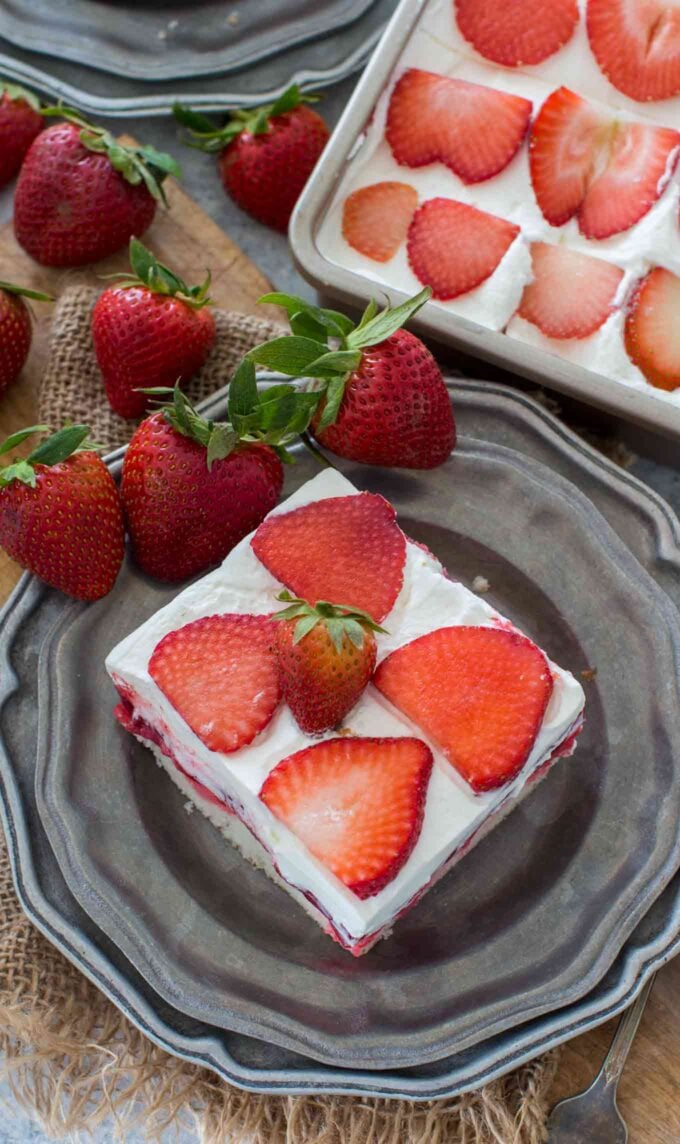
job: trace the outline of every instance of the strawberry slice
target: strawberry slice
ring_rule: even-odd
[[[604,130],[601,116],[588,102],[564,86],[551,93],[543,104],[532,126],[529,148],[531,180],[538,204],[546,220],[553,226],[563,225],[577,213],[584,200],[593,168],[595,151]]]
[[[328,740],[298,752],[280,762],[268,776],[259,795],[263,802],[347,888],[362,900],[378,894],[396,875],[407,860],[420,834],[427,788],[433,761],[431,750],[420,740],[413,738],[342,738]]]
[[[512,67],[539,63],[556,52],[571,39],[579,18],[577,0],[454,0],[456,18],[460,32],[479,54],[503,66]]]
[[[402,586],[406,547],[405,537],[398,526],[394,509],[383,497],[372,493],[322,499],[291,511],[271,514],[258,528],[251,542],[255,554],[271,573],[297,596],[313,604],[321,600],[364,610],[379,624],[392,609]]]
[[[680,144],[680,133],[671,129],[632,123],[615,125],[606,169],[591,182],[584,202],[579,212],[579,229],[584,236],[595,239],[603,239],[627,229],[641,219],[659,198],[676,163]]]
[[[615,295],[624,276],[623,270],[603,260],[557,245],[538,242],[531,246],[533,281],[525,288],[518,311],[519,316],[534,324],[547,336],[559,339],[588,337],[602,325],[612,311]]]
[[[680,11],[676,4],[661,0],[589,0],[586,16],[586,26],[591,48],[601,70],[612,85],[632,99],[640,102],[667,99],[680,92]]]
[[[265,616],[227,614],[204,617],[167,634],[156,646],[149,663],[149,673],[163,693],[196,735],[211,750],[229,754],[250,743],[269,723],[279,702],[280,690],[277,665],[274,651],[275,631],[273,623]]]
[[[410,185],[395,181],[385,181],[360,188],[348,196],[343,206],[342,233],[348,244],[365,256],[377,262],[387,262],[392,258],[405,240],[412,217],[418,205],[418,192]]]
[[[432,288],[433,297],[442,300],[449,300],[476,288],[492,274],[520,231],[519,227],[503,219],[463,203],[441,197],[428,200],[417,210],[409,229],[407,245],[409,263],[419,281]]]
[[[658,267],[650,271],[639,284],[631,300],[625,326],[625,344],[628,355],[651,385],[670,392],[680,387],[680,323],[677,318],[680,313],[680,278],[665,269]]]
[[[438,161],[444,163],[466,183],[476,183],[490,178],[505,168],[518,150],[528,129],[532,106],[529,100],[478,84],[417,69],[409,69],[401,76],[392,93],[388,110],[385,135],[397,162],[410,167],[419,167]]]
[[[680,133],[671,129],[613,120],[567,88],[560,88],[551,94],[540,109],[532,128],[529,150],[532,186],[541,212],[551,225],[558,227],[577,215],[579,228],[587,238],[603,239],[630,228],[643,217],[660,196],[675,163],[680,145]]]
[[[527,760],[544,716],[553,687],[550,669],[543,653],[529,640],[515,631],[487,627],[458,626],[438,629],[396,650],[379,665],[373,681],[380,691],[439,746],[449,761],[477,793],[497,788],[516,776]]]

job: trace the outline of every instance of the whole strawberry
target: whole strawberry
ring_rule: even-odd
[[[0,187],[6,185],[18,172],[25,155],[36,136],[43,130],[44,122],[40,110],[40,103],[36,96],[22,88],[15,85],[0,81]]]
[[[365,611],[318,601],[314,606],[283,591],[277,597],[290,605],[273,618],[278,621],[276,636],[276,650],[282,694],[301,729],[307,734],[318,734],[338,726],[355,705],[372,677],[376,662],[376,644],[374,632],[385,632]]]
[[[259,221],[285,233],[295,205],[328,140],[329,132],[324,120],[307,105],[316,97],[302,94],[297,85],[292,85],[273,104],[254,109],[235,111],[222,129],[217,129],[208,118],[177,103],[174,108],[175,119],[190,130],[190,145],[211,152],[219,152],[219,171],[225,190],[239,206]]]
[[[51,297],[14,284],[0,281],[0,394],[18,377],[26,361],[32,341],[32,328],[30,311],[23,298],[44,301],[52,301]]]
[[[429,470],[445,462],[456,443],[456,430],[449,394],[435,359],[419,339],[400,327],[431,297],[428,287],[413,298],[395,308],[378,313],[375,302],[370,303],[358,327],[343,314],[315,307],[301,298],[280,294],[268,294],[260,301],[273,302],[287,309],[293,333],[257,347],[248,354],[252,361],[290,375],[318,379],[322,388],[319,404],[312,421],[313,432],[322,445],[340,456],[361,463]],[[337,349],[328,343],[333,338]]]
[[[16,460],[0,470],[0,544],[12,558],[50,585],[80,600],[94,600],[106,595],[114,585],[124,557],[124,527],[122,509],[116,485],[109,471],[96,453],[87,449],[85,442],[89,431],[87,426],[75,425],[63,429],[38,445],[25,460]],[[0,448],[0,455],[6,454],[44,426],[38,426],[21,431],[8,438]]]
[[[258,396],[253,365],[245,361],[230,384],[229,422],[216,424],[201,417],[177,387],[171,404],[145,419],[133,435],[123,465],[121,489],[134,555],[140,567],[149,575],[168,581],[183,580],[217,564],[276,504],[284,481],[280,455],[285,455],[284,441],[308,421],[310,414],[310,395],[296,393],[291,386],[284,385]]]
[[[132,236],[142,234],[152,222],[158,201],[166,202],[162,184],[167,174],[180,175],[179,167],[171,157],[148,146],[122,145],[106,130],[91,125],[71,109],[50,108],[42,114],[60,116],[67,120],[45,130],[33,141],[22,166],[14,198],[14,229],[18,243],[40,264],[58,267],[74,267],[96,262],[116,252],[127,244]]]
[[[210,277],[200,286],[189,287],[136,239],[130,241],[131,274],[122,276],[123,280],[105,290],[94,306],[91,324],[94,347],[109,402],[114,411],[125,418],[139,417],[149,408],[149,396],[139,390],[151,387],[168,387],[192,377],[203,365],[214,342],[215,328],[208,295]]]

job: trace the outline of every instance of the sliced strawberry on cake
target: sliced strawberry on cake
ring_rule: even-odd
[[[426,793],[433,762],[432,753],[423,741],[413,738],[342,738],[331,739],[299,751],[280,762],[266,779],[259,796],[273,814],[303,842],[309,851],[361,900],[372,897],[393,880],[411,853],[421,831]]]
[[[520,232],[519,227],[503,219],[458,201],[440,197],[429,200],[418,209],[409,228],[407,246],[409,262],[414,273],[421,283],[431,287],[434,299],[449,300],[474,289],[491,276]]]
[[[680,11],[677,4],[662,0],[589,0],[586,15],[586,27],[591,48],[600,69],[612,85],[632,99],[640,102],[667,99],[680,92]]]
[[[546,336],[558,339],[585,338],[599,329],[613,311],[615,298],[624,276],[623,270],[608,262],[559,245],[539,242],[531,245],[533,279],[525,288],[517,313],[521,317],[537,326]]]
[[[651,385],[670,392],[680,387],[680,278],[666,269],[656,267],[647,274],[638,285],[630,303],[625,325],[625,344],[628,355]]]
[[[577,0],[454,0],[455,15],[460,32],[479,54],[496,63],[509,67],[537,64],[555,53],[571,39],[579,18]]]
[[[563,86],[553,92],[541,107],[532,127],[529,147],[531,180],[538,205],[547,221],[554,226],[560,226],[576,216],[581,233],[592,239],[604,239],[632,227],[649,211],[663,191],[674,166],[680,145],[680,133],[672,129],[614,119],[610,112],[596,107]]]
[[[387,116],[385,135],[397,162],[408,167],[420,167],[440,160],[466,183],[475,183],[491,178],[505,168],[517,152],[528,129],[532,108],[530,100],[478,84],[411,67],[400,77],[391,95]]]
[[[374,677],[375,686],[441,749],[448,760],[477,793],[499,788],[516,776],[526,763],[545,715],[553,684],[550,666],[540,649],[524,636],[511,630],[488,627],[457,626],[437,629],[395,650],[379,666]]]
[[[280,686],[274,648],[275,628],[266,616],[227,614],[204,617],[169,633],[157,645],[149,662],[149,674],[172,705],[197,736],[210,750],[229,753],[248,745],[270,722],[280,700]]]
[[[418,192],[410,185],[395,181],[384,181],[357,189],[348,196],[343,206],[342,233],[347,243],[364,256],[378,262],[386,262],[392,259],[405,240],[412,217],[418,205]]]
[[[377,623],[381,623],[393,607],[402,586],[406,547],[405,537],[396,522],[396,511],[382,496],[367,492],[356,495],[326,498],[287,512],[274,512],[258,528],[251,542],[255,554],[271,573],[297,596],[314,604],[320,600],[364,611]]]

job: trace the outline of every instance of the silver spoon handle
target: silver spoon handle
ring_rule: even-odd
[[[601,1073],[604,1077],[607,1086],[617,1083],[623,1071],[628,1054],[639,1025],[647,1000],[655,979],[654,973],[645,984],[635,1000],[623,1014],[618,1025],[609,1050],[603,1064]]]

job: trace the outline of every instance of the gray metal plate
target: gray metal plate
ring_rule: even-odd
[[[181,1055],[207,1063],[228,1080],[260,1090],[310,1091],[317,1090],[408,1096],[417,1099],[451,1094],[481,1084],[551,1045],[587,1029],[626,1006],[647,975],[676,951],[680,926],[680,876],[676,876],[636,928],[606,975],[591,993],[570,1006],[535,1019],[460,1054],[426,1066],[379,1073],[324,1068],[272,1046],[194,1022],[165,1004],[79,908],[67,889],[41,829],[32,789],[35,751],[35,679],[38,647],[44,634],[57,617],[61,601],[26,577],[4,611],[2,624],[0,773],[3,815],[22,903],[38,926],[152,1037]],[[678,523],[669,507],[640,483],[607,462],[526,397],[493,384],[455,382],[452,387],[460,424],[465,433],[498,440],[537,456],[585,488],[612,525],[664,587],[678,598]]]
[[[250,65],[297,44],[330,34],[363,16],[375,0],[260,0],[256,3],[226,3],[222,0],[139,0],[133,5],[116,3],[111,0],[74,0],[56,4],[51,0],[2,0],[0,7],[0,35],[13,44],[31,51],[75,62],[122,77],[144,80],[176,79],[224,73]]]
[[[177,592],[149,581],[128,561],[111,596],[93,606],[66,605],[44,640],[39,667],[39,741],[36,779],[39,811],[67,883],[81,905],[167,1002],[198,1020],[263,1038],[335,1066],[392,1069],[430,1061],[459,1052],[518,1023],[575,1001],[596,985],[641,917],[674,872],[680,858],[680,616],[587,498],[545,466],[495,443],[463,438],[447,465],[427,475],[342,466],[355,484],[381,492],[396,505],[404,530],[436,552],[454,576],[469,584],[479,572],[492,583],[491,601],[559,661],[575,671],[596,664],[598,680],[589,687],[586,729],[573,762],[559,765],[540,788],[398,924],[392,938],[358,961],[341,951],[262,874],[247,865],[202,817],[187,821],[181,796],[158,773],[146,751],[117,726],[110,713],[116,697],[102,667],[107,650]],[[290,490],[313,474],[315,462],[303,455],[288,479]]]

